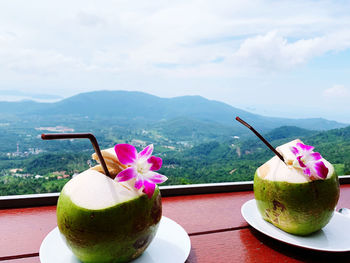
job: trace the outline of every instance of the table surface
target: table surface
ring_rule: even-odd
[[[167,197],[162,199],[163,207],[163,214],[180,224],[189,234],[191,241],[191,251],[186,263],[203,262],[260,262],[327,262],[331,260],[335,262],[350,262],[350,253],[335,253],[317,252],[291,246],[275,240],[260,233],[249,226],[242,216],[240,210],[243,204],[254,197],[252,191]],[[39,249],[43,239],[56,225],[56,206],[51,206],[14,209],[6,209],[0,210],[0,262],[9,263],[26,263],[39,262]],[[350,207],[350,185],[342,185],[340,197],[337,207]]]

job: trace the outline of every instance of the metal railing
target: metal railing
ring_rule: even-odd
[[[225,192],[252,191],[253,189],[253,181],[246,181],[242,182],[213,183],[203,184],[182,185],[166,186],[160,186],[161,195],[164,197],[171,196],[192,195],[199,194],[224,193]],[[44,194],[14,195],[8,196],[0,196],[0,209],[11,208],[30,207],[41,206],[56,205],[60,193],[46,193]],[[350,175],[346,175],[342,176],[339,176],[339,180],[340,184],[350,184]]]

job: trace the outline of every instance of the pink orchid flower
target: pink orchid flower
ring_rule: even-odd
[[[129,167],[122,171],[116,176],[115,180],[121,182],[130,180],[135,178],[135,183],[134,187],[137,189],[141,189],[143,187],[143,192],[150,198],[152,197],[155,190],[155,184],[162,183],[166,181],[167,177],[161,174],[154,172],[161,168],[162,164],[162,159],[159,157],[151,156],[153,151],[153,144],[149,145],[145,148],[144,148],[139,154],[134,146],[127,144],[117,144],[115,147],[115,151],[118,158],[121,163]]]
[[[294,146],[290,148],[292,152],[296,157],[296,159],[293,164],[294,167],[299,168],[303,170],[304,174],[308,175],[311,180],[325,179],[327,177],[328,173],[328,169],[322,161],[320,161],[322,158],[321,154],[317,152],[313,152],[314,147],[313,146],[305,145],[301,143],[297,143],[295,148]]]

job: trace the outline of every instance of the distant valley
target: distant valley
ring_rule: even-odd
[[[208,100],[199,96],[187,96],[168,99],[138,92],[114,91],[100,91],[80,94],[54,103],[40,103],[31,101],[13,102],[0,102],[0,185],[0,195],[59,191],[66,181],[74,174],[88,168],[92,164],[89,160],[93,149],[88,141],[69,140],[59,141],[41,141],[40,133],[63,132],[91,132],[95,134],[102,148],[112,147],[116,143],[131,143],[140,149],[150,143],[155,144],[155,154],[163,158],[164,165],[161,171],[169,177],[167,184],[181,184],[251,180],[257,167],[272,157],[272,153],[245,127],[234,120],[237,115],[247,121],[263,134],[275,146],[299,137],[306,143],[314,145],[319,152],[334,164],[339,174],[350,173],[350,125],[320,118],[316,119],[294,119],[274,118],[253,114],[220,102]]]

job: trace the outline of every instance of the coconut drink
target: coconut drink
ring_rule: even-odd
[[[101,262],[115,263],[120,262],[128,262],[140,256],[150,244],[156,233],[162,214],[161,198],[159,189],[156,184],[163,182],[168,178],[154,171],[161,169],[162,162],[161,158],[152,156],[153,145],[149,145],[145,149],[138,153],[134,146],[127,144],[118,144],[114,148],[108,149],[93,155],[93,158],[100,162],[100,155],[107,166],[98,165],[83,172],[71,179],[63,188],[59,197],[57,207],[57,224],[62,237],[75,256],[84,263]]]
[[[324,227],[330,220],[332,216],[339,197],[339,182],[333,166],[318,153],[313,151],[314,147],[304,144],[299,140],[294,140],[275,149],[283,156],[284,162],[276,156],[271,159],[257,169],[254,178],[254,194],[259,212],[264,219],[279,228],[289,233],[299,235],[307,235],[317,231]]]
[[[280,146],[275,149],[250,125],[238,117],[235,119],[254,132],[276,155],[257,169],[254,178],[254,194],[258,210],[262,218],[288,233],[305,236],[317,231],[324,227],[331,219],[338,200],[340,191],[338,178],[335,172],[334,167],[317,152],[314,152],[314,147],[305,144],[299,139],[290,142]]]

